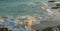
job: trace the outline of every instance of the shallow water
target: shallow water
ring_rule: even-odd
[[[40,8],[40,2],[43,0],[0,0],[0,15],[6,15],[4,14],[9,15],[17,15],[15,14],[20,15],[30,15],[37,14],[41,14],[42,12],[42,10]]]

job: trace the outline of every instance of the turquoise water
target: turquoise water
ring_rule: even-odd
[[[0,15],[30,15],[37,14],[41,14],[42,12],[41,8],[40,7],[41,3],[39,3],[43,0],[0,0]]]

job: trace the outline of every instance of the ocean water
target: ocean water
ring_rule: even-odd
[[[8,15],[12,15],[16,16],[17,15],[21,15],[25,16],[26,15],[30,15],[28,16],[33,15],[40,16],[44,18],[44,17],[48,15],[45,13],[47,11],[42,10],[41,7],[41,2],[45,2],[47,0],[0,0],[0,15],[4,16]],[[50,16],[48,16],[48,17],[49,17]]]
[[[39,14],[39,15],[43,13],[42,9],[40,8],[41,2],[42,1],[44,0],[0,0],[0,15],[30,15]]]

